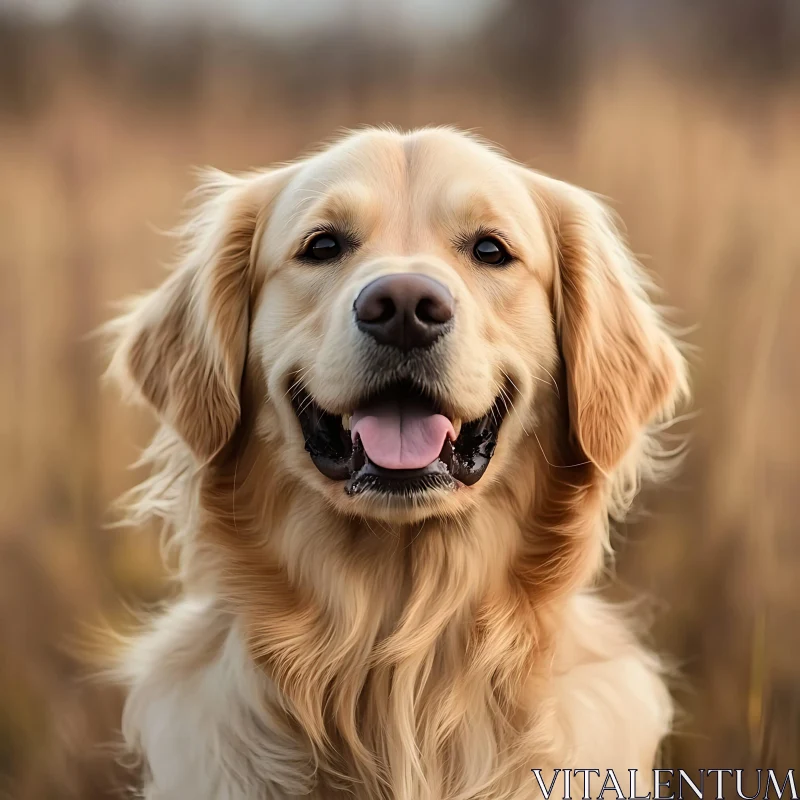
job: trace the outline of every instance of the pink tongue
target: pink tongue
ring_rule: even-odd
[[[448,435],[455,441],[455,432],[449,419],[443,415],[433,413],[417,404],[405,402],[381,404],[356,411],[351,419],[351,434],[353,441],[359,436],[367,456],[375,465],[388,469],[418,469],[429,465],[437,459]]]

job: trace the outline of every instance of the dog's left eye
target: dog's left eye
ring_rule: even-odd
[[[473,249],[473,255],[480,262],[492,265],[501,265],[506,262],[509,258],[508,252],[502,244],[494,237],[484,237],[477,242]]]
[[[330,234],[326,233],[321,233],[310,240],[303,254],[314,260],[321,261],[333,259],[340,255],[342,251],[342,247],[337,238]]]

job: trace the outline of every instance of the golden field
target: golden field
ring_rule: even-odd
[[[290,158],[343,127],[377,122],[408,126],[444,123],[470,128],[499,143],[516,158],[609,197],[624,220],[634,250],[657,277],[691,344],[697,416],[684,424],[693,441],[684,468],[675,482],[644,497],[645,514],[619,531],[614,593],[639,599],[652,621],[652,641],[676,665],[676,690],[683,712],[665,761],[673,767],[799,767],[800,748],[800,484],[800,86],[773,80],[750,85],[676,72],[640,56],[609,61],[574,85],[568,110],[528,101],[496,80],[437,82],[410,70],[399,89],[375,78],[302,101],[292,95],[286,76],[219,60],[205,62],[187,100],[178,86],[157,99],[132,91],[122,76],[99,74],[67,50],[54,54],[48,90],[34,109],[3,108],[0,121],[0,797],[27,800],[117,797],[126,777],[114,764],[119,696],[94,680],[80,653],[92,627],[105,620],[120,624],[169,593],[158,558],[157,531],[108,530],[113,500],[142,476],[128,469],[152,428],[147,415],[123,407],[114,391],[100,386],[104,354],[89,333],[113,314],[113,302],[156,284],[170,255],[170,241],[157,232],[176,223],[196,165],[236,170]]]

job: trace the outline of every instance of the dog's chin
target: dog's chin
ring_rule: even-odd
[[[479,417],[464,422],[448,414],[421,386],[405,381],[390,384],[365,396],[347,413],[333,413],[322,408],[301,383],[290,386],[294,411],[302,430],[306,450],[316,469],[332,483],[327,486],[336,504],[374,516],[390,514],[393,520],[413,521],[427,515],[447,513],[462,505],[463,489],[474,486],[484,477],[494,454],[507,406],[502,395]]]

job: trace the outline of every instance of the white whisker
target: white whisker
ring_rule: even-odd
[[[509,402],[514,413],[515,413],[526,436],[530,435],[526,428],[522,418],[515,405],[512,397],[508,396],[508,393],[504,386],[501,389],[501,397],[503,397],[507,410]],[[503,374],[505,378],[517,392],[519,395],[519,391],[511,378],[503,370]]]
[[[551,379],[553,387],[557,397],[560,399],[560,393],[558,385],[556,380],[554,376],[545,367],[541,367]],[[541,380],[540,377],[536,379]]]

